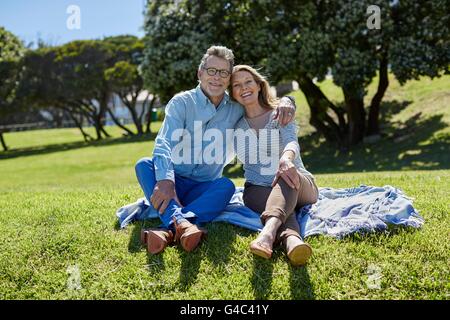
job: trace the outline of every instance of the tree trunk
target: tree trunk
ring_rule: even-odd
[[[146,120],[146,133],[151,133],[151,126],[152,118],[151,120],[152,114],[152,109],[154,104],[156,100],[156,96],[153,96],[153,98],[150,103],[149,105],[148,112],[148,116]]]
[[[375,135],[380,133],[379,128],[379,117],[380,105],[389,84],[388,73],[388,60],[385,53],[380,61],[379,72],[379,81],[377,91],[372,100],[370,106],[367,127],[367,135]]]
[[[337,143],[338,147],[342,149],[346,147],[344,138],[345,130],[345,120],[342,113],[337,113],[336,111],[338,108],[331,103],[318,86],[316,86],[310,78],[305,75],[301,75],[298,80],[299,86],[306,98],[311,112],[310,124],[317,129],[316,130],[324,135],[327,141],[331,143]],[[336,112],[339,120],[339,125],[335,121],[327,112],[329,108]]]
[[[108,107],[108,103],[110,96],[110,92],[106,90],[103,90],[100,97],[96,100],[99,102],[100,107],[98,113],[97,115],[96,113],[96,121],[99,127],[99,131],[104,134],[105,137],[111,137],[107,132],[104,127],[104,125],[103,121],[106,115],[107,110],[109,109]]]
[[[96,135],[96,140],[101,140],[102,138],[102,130],[101,117],[101,113],[98,112],[96,107],[94,105],[86,103],[87,102],[80,102],[78,106],[78,108],[82,114],[84,114],[87,118],[91,122],[95,129]]]
[[[120,122],[114,115],[112,111],[108,108],[107,110],[111,117],[114,123],[119,127],[125,131],[129,134],[132,135],[136,135],[133,132],[120,123]]]
[[[104,136],[110,138],[111,136],[105,129],[102,123],[100,125],[100,130],[103,134]]]
[[[131,113],[132,119],[136,127],[138,136],[143,134],[142,124],[139,119],[136,110],[136,99],[133,99],[130,104],[131,105],[126,105]]]
[[[6,144],[3,136],[3,132],[0,132],[0,141],[4,151],[8,151],[8,148]]]
[[[150,94],[149,92],[144,100],[143,99],[142,105],[142,109],[139,115],[138,120],[139,118],[139,123],[141,123],[143,131],[144,129],[144,125],[142,121],[146,110],[149,99]]]
[[[365,131],[365,114],[363,96],[356,91],[358,90],[352,91],[354,90],[343,89],[346,106],[347,110],[348,120],[348,126],[349,130],[348,135],[348,145],[355,145],[362,141],[364,137]]]
[[[110,136],[105,130],[101,121],[102,119],[102,118],[101,114],[91,114],[91,117],[94,123],[94,125],[96,133],[96,140],[100,140],[103,138],[102,134],[106,137],[110,137]]]
[[[84,131],[82,126],[82,122],[77,119],[75,115],[74,115],[70,112],[68,112],[68,113],[71,118],[75,123],[75,124],[82,134],[85,142],[88,142],[93,139],[89,134]]]
[[[136,128],[137,132],[138,135],[142,135],[143,133],[142,123],[140,118],[137,114],[136,109],[137,98],[139,94],[139,91],[136,91],[132,97],[131,101],[128,100],[126,94],[117,93],[117,94],[120,98],[122,102],[130,112],[132,119],[133,122]],[[133,135],[135,134],[124,128],[118,124],[120,122],[114,120],[115,116],[113,115],[111,110],[108,110],[115,123],[122,128],[128,132],[129,134]]]
[[[101,108],[99,116],[100,129],[106,138],[107,137],[111,137],[111,135],[105,130],[103,121],[104,121],[108,107],[107,104],[104,104]]]
[[[102,135],[100,127],[100,124],[99,124],[97,119],[94,116],[94,124],[96,135],[96,139],[97,141],[102,139]]]

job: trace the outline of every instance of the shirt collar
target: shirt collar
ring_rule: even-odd
[[[209,102],[210,103],[212,104],[212,103],[208,97],[206,96],[201,88],[200,84],[198,84],[198,86],[196,88],[196,95],[200,102],[203,102],[203,106],[207,106]],[[226,90],[223,98],[221,104],[225,104],[229,102],[230,101],[230,97],[227,91]]]

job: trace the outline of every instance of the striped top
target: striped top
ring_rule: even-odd
[[[256,185],[267,186],[271,186],[273,180],[278,168],[280,158],[284,151],[291,150],[296,154],[293,162],[298,171],[303,174],[313,178],[312,174],[305,169],[300,154],[300,148],[297,138],[297,126],[294,121],[282,128],[277,121],[272,118],[276,111],[274,110],[263,129],[259,129],[259,135],[256,130],[250,127],[248,120],[244,117],[237,123],[234,138],[234,150],[239,161],[243,164],[244,174],[246,181]]]

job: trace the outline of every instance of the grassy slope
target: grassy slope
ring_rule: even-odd
[[[142,195],[135,179],[133,165],[140,157],[150,155],[154,143],[147,138],[132,140],[121,138],[118,129],[109,129],[115,138],[105,142],[85,144],[75,129],[38,131],[6,134],[7,143],[14,149],[0,156],[0,298],[44,298],[199,299],[251,299],[258,298],[281,299],[449,299],[449,279],[449,174],[450,76],[430,82],[426,79],[409,83],[403,87],[392,81],[387,96],[384,117],[390,120],[385,129],[386,135],[379,143],[356,148],[351,155],[341,155],[316,139],[307,124],[308,111],[301,93],[297,93],[299,121],[302,127],[301,140],[305,163],[316,176],[320,186],[349,187],[361,184],[378,185],[390,184],[402,189],[415,199],[414,204],[427,221],[421,231],[400,230],[385,234],[349,237],[340,241],[324,237],[307,239],[314,249],[313,258],[306,268],[290,268],[284,253],[277,249],[273,261],[264,261],[251,255],[247,248],[255,233],[226,224],[209,224],[210,237],[195,253],[187,254],[176,247],[169,247],[163,255],[149,257],[139,245],[139,223],[121,231],[117,229],[114,213],[117,208],[134,200]],[[81,275],[81,290],[67,290],[67,267],[77,264]],[[381,289],[369,289],[366,283],[370,264],[381,269]],[[405,122],[419,111],[423,111],[414,130],[404,130],[404,135],[392,137],[394,127],[402,128]],[[322,87],[333,100],[340,101],[339,91],[328,81]],[[227,172],[239,186],[243,184],[239,169],[232,167]],[[145,225],[158,225],[157,221],[150,221]],[[412,101],[407,106],[403,101]]]

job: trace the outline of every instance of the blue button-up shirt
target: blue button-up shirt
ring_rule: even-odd
[[[226,92],[217,109],[198,85],[195,89],[179,93],[170,100],[165,109],[165,119],[156,138],[153,159],[157,181],[167,179],[175,181],[175,174],[199,181],[211,181],[221,177],[225,165],[231,160],[230,156],[233,152],[232,139],[232,130],[244,114],[244,108],[239,104],[231,99]]]

